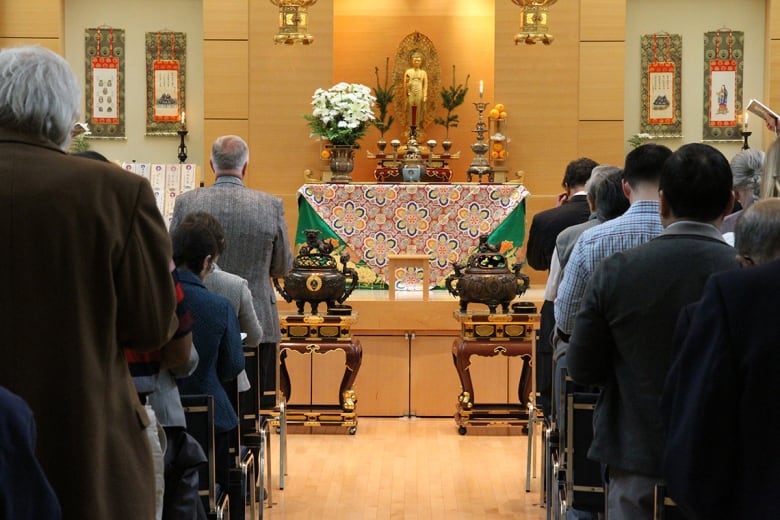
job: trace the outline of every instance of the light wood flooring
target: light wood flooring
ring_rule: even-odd
[[[264,509],[265,519],[378,519],[497,519],[506,518],[540,520],[546,517],[540,503],[541,476],[538,470],[528,494],[525,488],[527,437],[517,428],[470,428],[466,436],[459,435],[453,418],[359,418],[357,433],[349,436],[340,428],[311,428],[288,434],[288,467],[284,490],[278,490],[279,454],[279,435],[273,435],[273,507]],[[535,448],[540,447],[537,433]]]

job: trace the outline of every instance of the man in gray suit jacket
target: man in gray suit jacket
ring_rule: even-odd
[[[271,281],[271,277],[283,277],[292,269],[292,255],[282,201],[275,196],[245,187],[243,180],[247,172],[249,153],[247,144],[239,136],[228,135],[217,138],[212,147],[210,163],[217,179],[214,185],[181,194],[176,200],[171,225],[172,232],[190,212],[203,211],[212,214],[222,225],[228,247],[220,258],[220,264],[223,269],[247,279],[253,298],[254,307],[263,332],[261,342],[262,386],[261,409],[272,409],[276,404],[276,352],[281,338],[275,293]]]
[[[664,437],[660,404],[664,381],[671,363],[672,336],[680,309],[698,299],[709,276],[713,273],[738,267],[735,250],[723,241],[719,228],[724,216],[731,212],[734,201],[729,163],[720,152],[708,145],[693,143],[682,147],[664,162],[659,183],[660,215],[664,229],[661,235],[639,246],[616,253],[599,263],[587,285],[568,348],[569,373],[576,383],[603,386],[594,414],[594,437],[588,453],[589,457],[607,465],[609,481],[608,508],[610,518],[651,519],[653,515],[653,487],[662,481]]]

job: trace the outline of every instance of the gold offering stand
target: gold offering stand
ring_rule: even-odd
[[[454,316],[461,324],[461,336],[454,341],[452,348],[453,360],[460,380],[462,392],[459,396],[454,417],[461,435],[466,435],[467,427],[520,426],[527,428],[531,414],[536,413],[533,404],[533,395],[535,391],[535,378],[533,372],[533,363],[536,345],[536,331],[539,327],[540,317],[532,303],[526,306],[533,313],[497,313],[466,311],[455,311]],[[498,404],[476,403],[473,385],[470,374],[471,355],[492,357],[500,354],[507,356],[519,356],[523,358],[524,364],[521,372],[518,391],[520,400],[519,404]]]
[[[357,427],[357,415],[355,411],[356,395],[353,386],[362,361],[362,348],[360,342],[351,336],[351,327],[357,318],[357,312],[346,315],[280,314],[281,340],[280,347],[280,390],[285,403],[287,424],[308,427],[318,427],[327,426],[347,428],[350,434],[355,434]],[[331,351],[342,350],[345,354],[345,370],[339,389],[338,404],[318,405],[287,405],[286,401],[291,394],[291,380],[285,363],[288,349],[304,354],[324,354]],[[278,412],[270,416],[271,425],[278,428],[280,424],[280,416]]]
[[[442,153],[434,153],[437,142],[431,139],[426,142],[426,146],[418,146],[413,134],[408,145],[401,145],[400,141],[396,139],[391,141],[392,152],[386,154],[384,145],[381,146],[377,154],[367,151],[367,158],[377,160],[377,165],[374,171],[374,176],[378,182],[404,182],[402,170],[405,165],[422,165],[420,178],[421,182],[449,182],[452,176],[452,171],[449,165],[450,160],[460,159],[460,152],[450,153],[449,142]]]

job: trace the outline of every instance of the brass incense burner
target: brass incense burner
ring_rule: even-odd
[[[500,253],[497,247],[487,242],[487,235],[483,235],[480,239],[480,243],[476,252],[471,255],[465,264],[453,263],[454,273],[446,278],[445,284],[449,292],[460,299],[460,312],[466,312],[469,303],[481,303],[488,306],[490,313],[495,313],[499,305],[504,313],[508,313],[510,304],[515,297],[523,295],[530,285],[530,280],[528,276],[520,272],[521,264],[515,264],[510,271],[505,255]]]
[[[342,268],[340,272],[335,259],[330,253],[334,247],[320,239],[318,230],[306,230],[307,242],[300,250],[294,261],[292,270],[283,278],[273,278],[273,284],[280,295],[288,302],[295,301],[299,315],[304,313],[304,305],[309,302],[312,314],[316,314],[320,303],[325,302],[327,306],[327,314],[338,315],[351,314],[351,306],[342,305],[358,284],[358,272],[346,265],[350,255],[345,254],[340,257]]]

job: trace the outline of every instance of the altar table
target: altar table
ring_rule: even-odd
[[[510,264],[517,262],[524,238],[525,198],[529,193],[521,184],[463,183],[407,183],[399,184],[369,183],[331,184],[303,184],[299,191],[299,216],[296,235],[296,249],[306,242],[305,229],[318,229],[322,239],[334,246],[333,255],[337,257],[346,252],[359,274],[361,288],[387,288],[389,256],[394,255],[428,255],[430,259],[430,280],[433,287],[444,288],[444,280],[453,271],[452,262],[463,263],[476,248],[481,235],[489,235],[489,242],[498,246]],[[411,269],[395,275],[395,290],[420,290],[422,286],[422,270]]]

